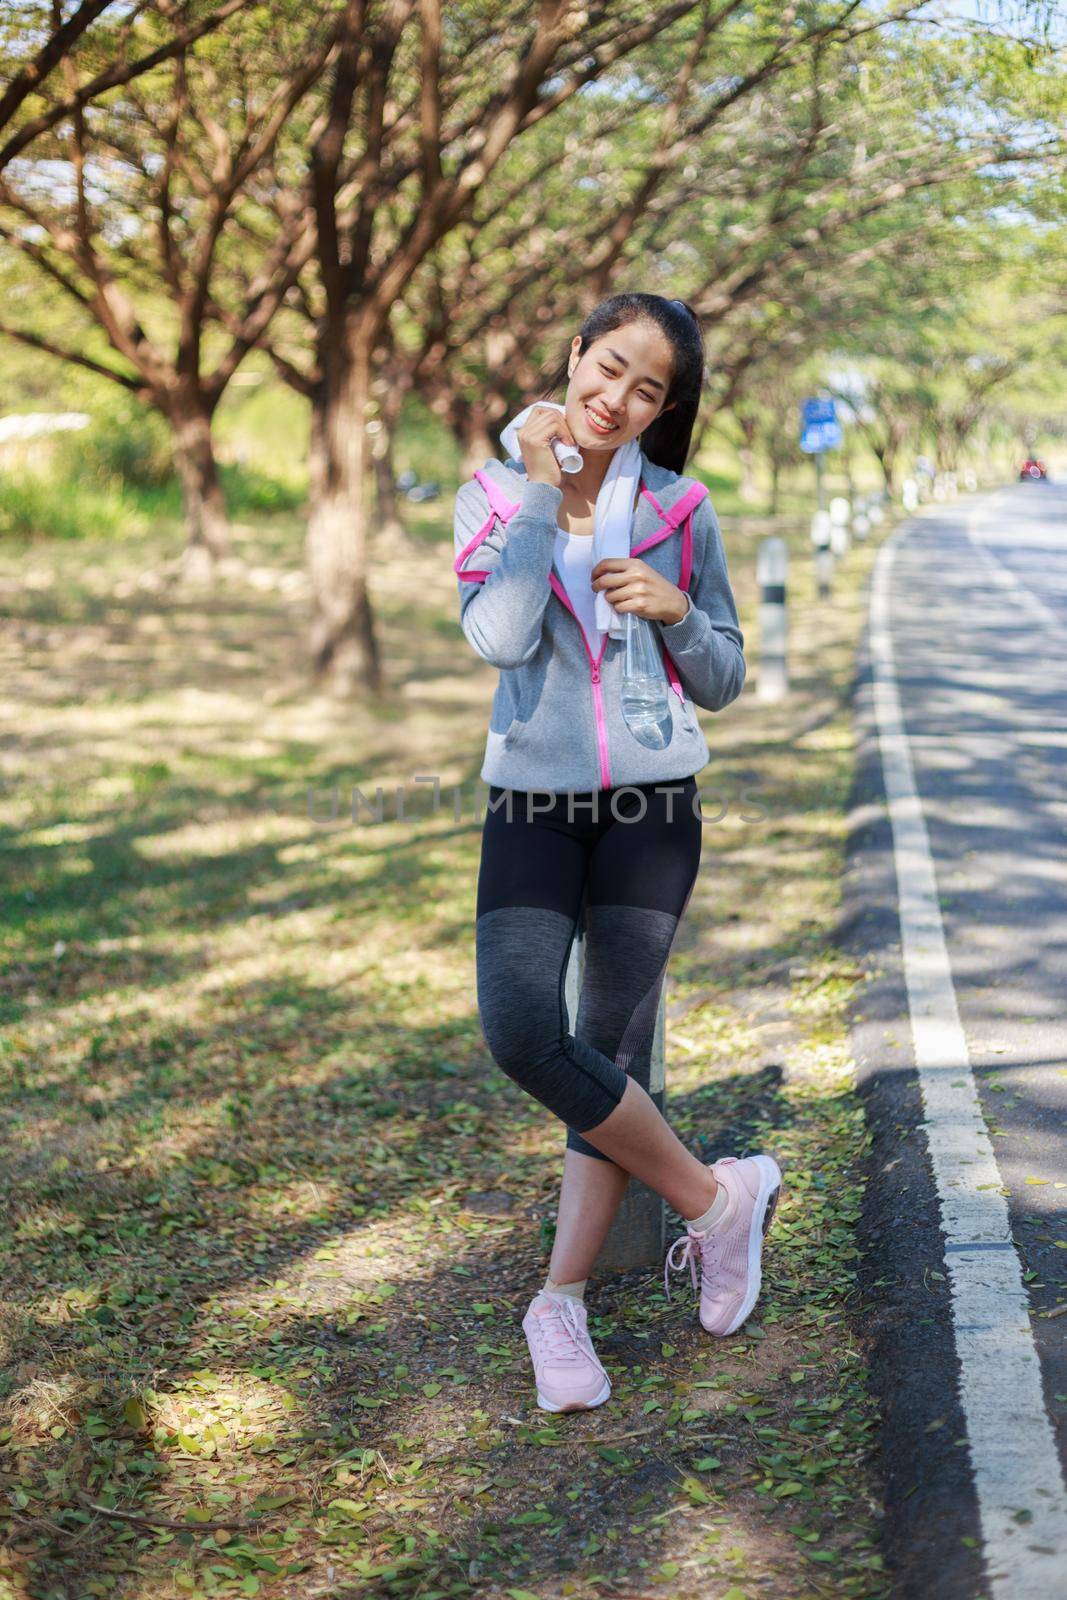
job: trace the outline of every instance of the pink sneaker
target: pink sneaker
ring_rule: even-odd
[[[668,1252],[664,1273],[665,1289],[669,1298],[669,1270],[683,1271],[688,1262],[695,1290],[697,1286],[697,1259],[701,1263],[700,1300],[700,1321],[705,1330],[720,1337],[735,1333],[750,1315],[760,1292],[762,1243],[773,1216],[781,1190],[781,1172],[772,1158],[762,1154],[740,1160],[731,1156],[709,1165],[727,1195],[727,1209],[716,1224],[700,1234],[689,1227]],[[673,1259],[679,1246],[683,1247],[678,1260]]]
[[[522,1324],[529,1346],[535,1373],[538,1406],[548,1411],[557,1412],[591,1409],[605,1402],[611,1393],[610,1381],[594,1351],[587,1329],[587,1312],[583,1303],[568,1296],[541,1291],[533,1298]]]

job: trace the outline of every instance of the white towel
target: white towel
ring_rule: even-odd
[[[637,439],[631,439],[615,450],[599,492],[594,511],[593,564],[608,558],[630,558],[635,499],[641,472],[641,452]],[[618,613],[603,590],[595,590],[597,627],[616,639],[625,638],[627,613]],[[502,431],[499,437],[502,445],[512,459],[522,462],[518,431],[536,405],[545,405],[565,414],[565,407],[557,402],[537,401],[523,408]]]

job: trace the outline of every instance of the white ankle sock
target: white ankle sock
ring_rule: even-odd
[[[567,1283],[557,1283],[549,1276],[547,1276],[542,1292],[552,1293],[569,1297],[584,1302],[584,1294],[588,1278]]]
[[[689,1227],[697,1231],[703,1232],[719,1221],[727,1206],[727,1196],[725,1188],[720,1182],[717,1188],[715,1197],[710,1207],[699,1217],[695,1219],[685,1219]]]

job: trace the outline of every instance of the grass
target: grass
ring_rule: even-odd
[[[0,637],[9,715],[0,806],[7,886],[0,919],[0,1067],[4,1257],[0,1594],[51,1597],[305,1596],[487,1597],[883,1597],[872,1447],[876,1426],[856,1331],[855,1242],[866,1133],[852,1083],[842,1006],[862,980],[833,945],[852,757],[848,689],[871,547],[857,547],[838,568],[834,601],[819,605],[803,526],[789,523],[793,696],[778,706],[756,700],[755,528],[726,538],[752,666],[746,694],[721,717],[703,715],[713,756],[699,783],[711,816],[718,792],[728,810],[705,830],[703,867],[672,957],[669,993],[669,1115],[699,1153],[763,1143],[787,1171],[758,1318],[729,1342],[703,1336],[687,1288],[667,1299],[655,1270],[591,1285],[592,1330],[615,1385],[612,1403],[587,1416],[551,1418],[533,1404],[519,1319],[544,1270],[562,1149],[561,1130],[491,1065],[471,1001],[481,753],[493,675],[461,638],[442,505],[423,507],[403,589],[379,562],[373,586],[392,683],[381,706],[346,708],[317,695],[303,677],[299,528],[284,515],[239,529],[243,561],[207,592],[173,587],[159,532],[0,553]],[[349,795],[385,794],[384,820],[351,822]],[[440,775],[444,804],[435,812],[415,773]],[[758,796],[764,820],[746,822],[741,790]]]
[[[0,539],[13,547],[55,539],[96,541],[141,539],[162,522],[178,525],[183,514],[178,483],[171,478],[158,486],[134,486],[108,475],[87,483],[76,476],[53,478],[37,473],[11,474],[0,477]],[[220,478],[230,515],[239,518],[296,510],[303,502],[304,490],[251,467],[220,466]]]

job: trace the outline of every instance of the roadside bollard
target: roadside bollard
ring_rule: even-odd
[[[761,542],[757,559],[757,577],[760,589],[760,655],[757,686],[757,698],[764,701],[778,701],[788,693],[786,583],[788,567],[788,548],[783,538],[769,537]]]
[[[666,1208],[662,1197],[632,1176],[627,1190],[594,1266],[594,1273],[619,1272],[653,1266],[661,1270],[666,1240]],[[570,1032],[576,1027],[584,968],[585,932],[585,900],[583,895],[578,926],[571,948],[565,979],[565,1001]],[[665,975],[655,1022],[648,1093],[659,1110],[663,1112],[665,1099],[665,1032],[667,979]]]
[[[844,556],[850,547],[849,526],[851,514],[851,506],[847,497],[836,496],[831,499],[829,506],[830,528],[830,548],[835,556]]]
[[[908,512],[913,512],[917,509],[919,502],[918,484],[914,478],[906,478],[902,485],[902,502],[904,509]]]
[[[818,510],[813,514],[811,528],[811,538],[815,551],[817,586],[818,597],[825,600],[829,595],[833,561],[833,555],[830,547],[831,527],[829,512],[825,510]]]

